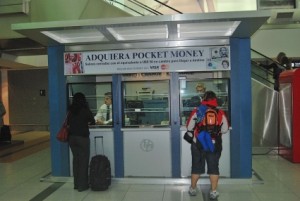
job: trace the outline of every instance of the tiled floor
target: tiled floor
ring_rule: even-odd
[[[48,131],[32,131],[30,132],[23,133],[19,134],[16,134],[12,136],[12,143],[10,144],[6,143],[1,143],[0,148],[0,163],[7,163],[15,161],[25,157],[31,154],[39,151],[45,148],[45,147],[49,147],[50,141],[49,143],[50,135]]]
[[[188,184],[152,184],[136,184],[123,182],[120,180],[113,180],[111,187],[107,191],[101,192],[96,192],[89,190],[82,192],[77,192],[73,187],[72,178],[67,179],[62,182],[49,182],[40,178],[46,178],[51,171],[50,154],[49,147],[38,151],[35,153],[8,163],[0,163],[0,200],[19,201],[31,200],[34,201],[44,200],[51,201],[93,201],[97,200],[102,201],[187,201],[198,200],[196,201],[208,200],[207,195],[209,188],[205,181],[200,183],[198,195],[193,198],[188,195]],[[300,201],[300,194],[299,190],[300,182],[300,164],[293,164],[276,155],[255,155],[253,158],[253,169],[255,173],[252,180],[247,183],[230,182],[227,184],[222,179],[218,189],[220,193],[219,201]]]

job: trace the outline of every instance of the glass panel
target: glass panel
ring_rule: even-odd
[[[124,108],[123,115],[123,126],[127,127],[144,126],[169,126],[169,81],[163,80],[157,81],[147,81],[125,82],[123,84],[123,91],[124,95],[123,108]]]
[[[74,93],[81,92],[86,96],[87,101],[92,112],[95,117],[96,122],[97,126],[112,126],[113,119],[112,106],[112,97],[111,90],[112,88],[111,83],[72,83],[74,84],[69,84],[68,88],[69,92],[68,91],[69,97],[69,104],[71,104]]]
[[[288,148],[292,148],[293,139],[292,138],[292,129],[291,131],[292,125],[292,110],[293,112],[292,103],[292,87],[291,83],[281,83],[280,86],[281,91],[280,89],[279,107],[279,111],[280,133],[280,144]]]
[[[180,107],[181,125],[186,125],[186,122],[192,110],[199,105],[202,100],[203,95],[205,91],[212,91],[216,93],[217,97],[218,104],[218,108],[222,109],[226,113],[228,118],[229,118],[228,107],[229,97],[228,92],[229,84],[229,80],[227,79],[214,79],[196,80],[192,80],[180,79]]]

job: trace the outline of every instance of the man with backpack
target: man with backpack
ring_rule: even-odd
[[[197,183],[200,178],[200,175],[205,173],[205,163],[207,163],[207,173],[210,178],[211,187],[210,196],[209,194],[210,199],[215,199],[220,195],[217,191],[216,192],[219,178],[219,160],[221,155],[222,147],[222,135],[228,131],[229,127],[228,121],[225,114],[223,110],[216,108],[218,107],[216,94],[212,91],[207,91],[204,95],[201,103],[199,107],[195,108],[191,113],[189,118],[187,122],[187,133],[192,136],[191,143],[192,164],[191,177],[191,185],[189,190],[189,194],[194,197],[197,193]]]

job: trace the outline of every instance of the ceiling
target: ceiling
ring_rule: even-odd
[[[300,29],[300,10],[293,9],[281,10],[248,11],[216,13],[182,14],[154,16],[111,18],[107,19],[77,20],[61,21],[37,22],[14,24],[11,26],[13,31],[22,34],[25,38],[3,39],[0,40],[0,57],[2,61],[10,61],[3,59],[3,55],[23,56],[32,55],[47,55],[47,46],[62,44],[66,46],[66,51],[77,51],[107,49],[116,49],[150,47],[150,48],[159,47],[205,45],[224,44],[228,43],[230,37],[237,37],[239,38],[250,37],[259,29],[290,28]],[[17,67],[23,68],[23,65]]]
[[[46,46],[50,44],[52,39],[49,40],[39,36],[39,31],[51,31],[51,34],[62,35],[73,38],[80,38],[80,35],[85,34],[90,36],[80,40],[82,40],[81,44],[88,44],[101,41],[100,43],[108,43],[123,42],[126,40],[120,40],[121,35],[117,32],[123,32],[130,30],[128,26],[126,25],[130,20],[133,24],[132,28],[140,27],[140,31],[148,31],[148,36],[150,35],[158,37],[159,33],[165,36],[164,31],[152,34],[146,27],[150,28],[149,24],[153,24],[156,20],[159,25],[157,26],[164,26],[161,22],[166,21],[167,31],[169,35],[166,40],[169,41],[174,40],[178,40],[178,38],[172,38],[172,31],[177,32],[177,21],[186,20],[191,21],[186,24],[181,23],[181,29],[179,34],[183,36],[185,30],[196,27],[197,23],[201,23],[206,29],[205,21],[210,23],[211,21],[223,23],[228,20],[230,21],[237,20],[242,22],[234,34],[237,36],[244,32],[249,34],[253,31],[247,31],[243,25],[244,19],[248,17],[252,18],[249,26],[252,27],[253,21],[262,17],[263,17],[262,11],[244,11],[246,12],[210,13],[188,14],[171,16],[164,19],[164,16],[154,16],[150,18],[146,17],[139,18],[139,20],[128,19],[124,20],[119,18],[115,20],[97,20],[88,22],[83,20],[67,21],[60,23],[55,22],[29,23],[20,24],[16,26],[16,30],[24,36],[23,38],[18,38],[0,39],[0,55],[3,53],[19,56],[34,55],[43,55],[47,54],[47,50]],[[272,16],[267,20],[263,19],[264,22],[262,27],[263,29],[284,28],[300,28],[300,9],[281,9],[279,10],[269,10],[267,16]],[[130,35],[135,38],[131,41],[139,41],[134,37],[144,35],[146,33],[140,33],[136,35]],[[180,4],[171,6],[178,8],[184,5]],[[202,31],[201,38],[210,38],[204,36],[204,31]],[[69,40],[66,44],[72,45],[74,43]],[[146,24],[146,26],[139,26],[141,22]],[[194,25],[192,21],[192,17],[196,21]],[[257,25],[261,24],[261,20],[258,20]],[[186,10],[191,10],[193,6],[191,6]],[[254,16],[250,13],[254,13],[258,15]],[[212,27],[211,31],[216,33]],[[211,37],[218,37],[215,35],[211,35]],[[153,41],[154,38],[146,41]],[[216,22],[214,26],[219,26]],[[32,28],[36,29],[30,31],[28,31]],[[190,38],[196,38],[189,35]],[[31,33],[37,34],[32,36]],[[10,1],[12,5],[14,1]],[[29,13],[29,9],[25,13]],[[175,19],[175,23],[171,22]],[[193,25],[189,27],[189,23]],[[205,35],[209,35],[208,31]],[[117,33],[119,37],[115,37]],[[198,4],[193,5],[198,7]],[[39,19],[39,21],[45,21],[43,20]],[[175,3],[180,1],[174,1]],[[142,22],[144,18],[145,22]],[[35,24],[32,26],[29,24]]]
[[[144,43],[151,44],[157,43],[158,46],[163,47],[171,46],[169,44],[178,44],[178,42],[187,41],[206,40],[204,41],[216,40],[222,43],[232,37],[237,37],[241,38],[250,37],[265,23],[270,16],[270,11],[245,11],[241,12],[210,13],[169,15],[155,16],[129,17],[102,19],[64,21],[50,22],[13,24],[11,29],[23,35],[29,39],[44,46],[63,44],[67,46],[92,45],[115,45],[111,47],[116,49],[116,45],[123,45],[123,47],[132,47],[132,44]]]
[[[47,48],[39,43],[31,39],[27,38],[15,38],[13,39],[1,39],[0,42],[0,52],[16,56],[39,55],[43,55],[47,54]]]

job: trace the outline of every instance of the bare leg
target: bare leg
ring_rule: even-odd
[[[215,0],[206,0],[208,9],[208,12],[215,12],[214,1]]]
[[[197,0],[198,3],[200,7],[201,12],[205,12],[204,4],[204,0]]]
[[[196,174],[192,174],[191,177],[191,186],[194,190],[196,188],[198,180],[199,180],[200,176],[201,175]]]
[[[214,191],[217,189],[218,183],[219,175],[209,175],[211,184],[211,190]]]

